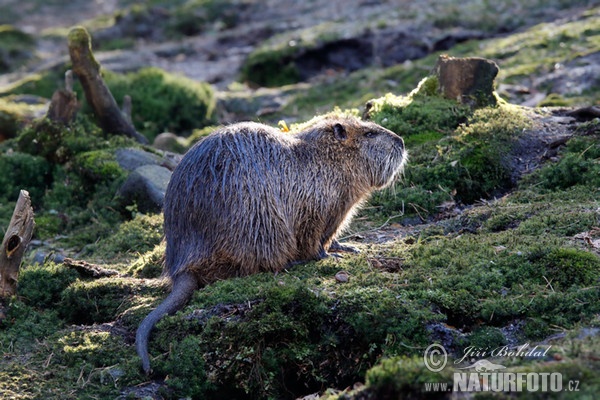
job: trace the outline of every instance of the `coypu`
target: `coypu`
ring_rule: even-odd
[[[327,250],[339,232],[348,224],[354,213],[373,191],[389,186],[401,172],[406,159],[403,140],[392,132],[372,122],[364,122],[352,116],[325,116],[295,134],[283,133],[277,129],[253,122],[235,124],[215,131],[188,151],[173,173],[166,192],[164,204],[164,226],[166,249],[164,272],[172,281],[172,290],[165,300],[145,318],[137,330],[136,347],[146,374],[150,371],[147,343],[151,329],[162,316],[173,313],[183,307],[195,290],[218,280],[265,271],[279,271],[288,266],[311,260],[318,260],[328,256]],[[335,242],[336,249],[347,250]]]

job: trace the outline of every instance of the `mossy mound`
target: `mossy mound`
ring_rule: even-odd
[[[120,102],[126,94],[132,97],[132,120],[135,127],[151,141],[158,134],[165,131],[175,132],[179,134],[189,134],[194,129],[209,125],[214,122],[214,112],[216,101],[212,88],[207,84],[195,81],[181,76],[177,76],[156,68],[145,68],[137,72],[125,74],[105,73],[105,80],[114,97]]]
[[[84,116],[79,116],[71,126],[65,127],[44,120],[21,131],[18,137],[0,144],[0,181],[6,189],[0,196],[0,214],[4,227],[8,222],[19,190],[24,189],[30,192],[35,213],[37,228],[34,234],[39,239],[50,239],[58,235],[63,235],[63,245],[79,248],[96,242],[115,230],[126,215],[120,214],[115,194],[127,175],[115,160],[115,149],[139,145],[126,137],[106,137],[97,126]]]
[[[44,105],[38,104],[28,104],[16,102],[15,101],[14,97],[10,97],[0,98],[0,142],[7,139],[15,137],[20,129],[28,122],[32,120],[42,112],[44,108]]]
[[[510,161],[514,144],[529,124],[526,111],[506,104],[473,110],[452,100],[444,99],[437,94],[437,81],[435,77],[428,77],[423,80],[415,90],[406,96],[396,96],[389,94],[381,98],[370,101],[370,116],[376,122],[397,133],[404,138],[410,158],[402,183],[396,187],[393,195],[385,192],[375,195],[372,203],[383,214],[404,210],[425,219],[446,202],[456,202],[460,204],[471,204],[481,199],[488,199],[503,194],[515,185],[513,166]]]

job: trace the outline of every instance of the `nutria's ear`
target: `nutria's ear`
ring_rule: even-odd
[[[347,135],[345,127],[341,124],[337,123],[333,126],[333,130],[334,136],[337,140],[342,141],[346,140],[347,139]]]

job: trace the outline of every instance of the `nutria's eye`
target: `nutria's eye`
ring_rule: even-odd
[[[368,138],[372,138],[376,137],[379,133],[375,131],[368,131],[363,135]]]

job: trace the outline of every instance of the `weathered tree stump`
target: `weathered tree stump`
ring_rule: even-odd
[[[95,59],[91,50],[91,39],[86,29],[82,27],[73,27],[68,35],[68,42],[69,52],[72,63],[73,72],[78,76],[84,90],[86,98],[94,111],[97,120],[102,130],[107,133],[112,134],[122,134],[130,137],[141,143],[147,144],[148,140],[144,136],[137,132],[133,126],[122,113],[110,91],[106,85],[100,74],[100,65]]]
[[[19,271],[23,255],[31,239],[35,224],[34,219],[34,215],[28,191],[21,190],[9,225],[3,240],[0,252],[0,300],[8,298],[16,294]],[[2,311],[0,305],[0,321],[2,318]]]
[[[73,82],[72,71],[68,70],[65,74],[65,89],[59,89],[54,92],[46,117],[52,121],[57,122],[63,125],[67,125],[73,121],[79,109],[79,105],[76,94],[73,90]]]
[[[494,92],[494,80],[499,70],[497,65],[492,61],[487,59],[474,57],[464,58],[457,58],[441,55],[438,60],[435,69],[435,73],[439,82],[439,90],[442,95],[447,98],[456,100],[461,103],[470,105],[474,107],[483,107],[491,105],[496,105],[497,101]]]

